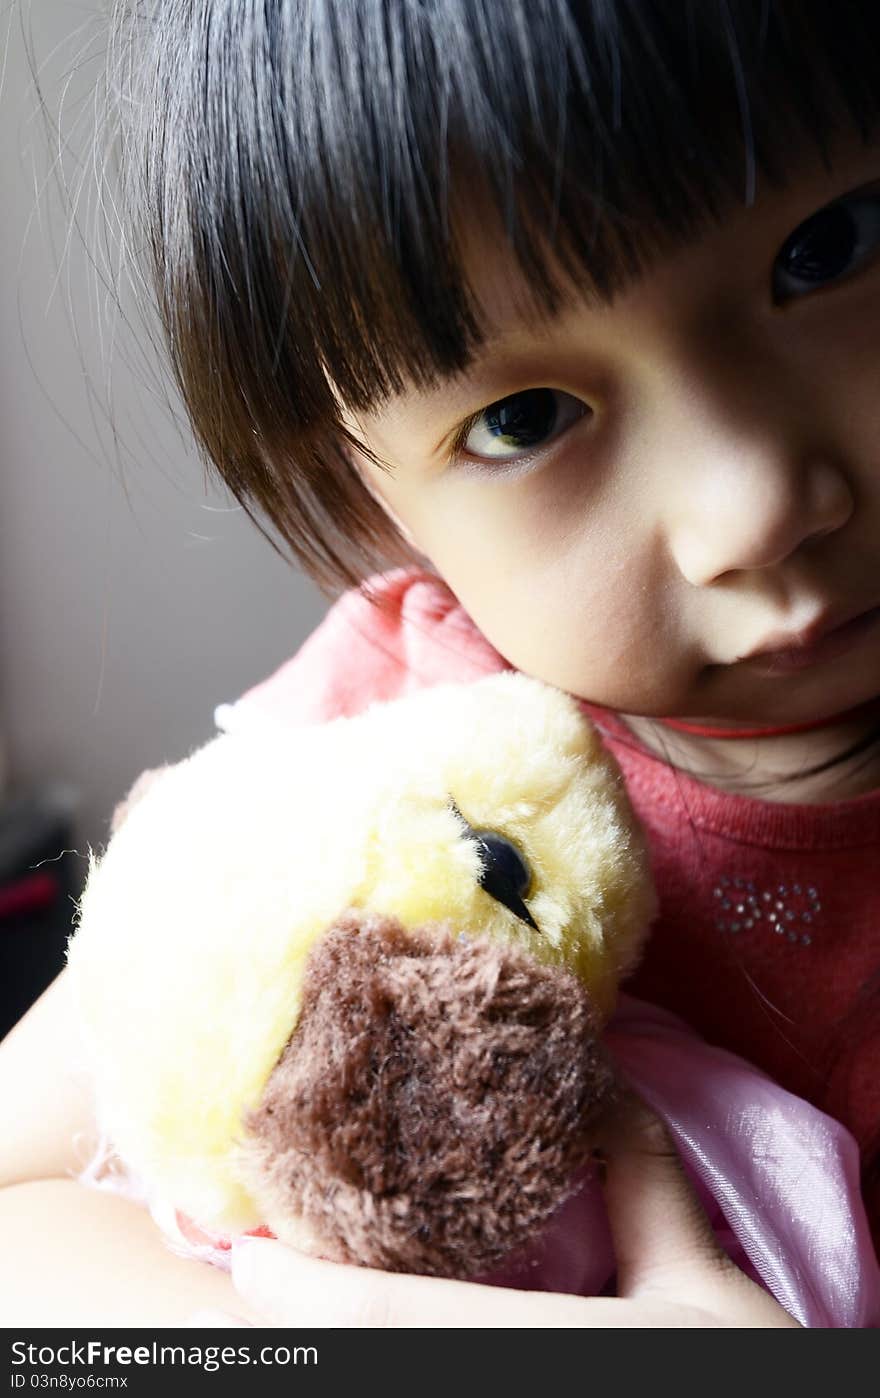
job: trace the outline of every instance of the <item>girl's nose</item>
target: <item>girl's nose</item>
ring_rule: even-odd
[[[691,585],[704,587],[730,575],[770,568],[784,563],[804,545],[847,524],[855,502],[845,474],[825,456],[797,456],[781,442],[727,441],[715,434],[692,458],[693,466],[677,473],[677,488],[671,495],[668,538],[679,571]]]

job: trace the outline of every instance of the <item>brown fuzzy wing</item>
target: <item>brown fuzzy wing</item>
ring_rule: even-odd
[[[597,1041],[596,1019],[583,984],[573,974],[540,964],[515,944],[455,935],[442,926],[406,929],[394,919],[351,909],[315,945],[308,964],[300,1019],[256,1109],[247,1117],[249,1167],[270,1224],[282,1239],[289,1221],[291,1240],[312,1236],[326,1257],[394,1270],[464,1277],[490,1272],[535,1238],[572,1189],[573,1177],[588,1152],[592,1126],[612,1087],[612,1073]]]

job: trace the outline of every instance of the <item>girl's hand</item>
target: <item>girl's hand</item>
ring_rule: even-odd
[[[577,1327],[600,1328],[701,1327],[800,1328],[773,1298],[743,1274],[721,1250],[663,1123],[635,1096],[626,1097],[601,1141],[606,1163],[604,1187],[617,1260],[617,1297],[583,1298],[552,1293],[530,1292],[342,1265],[311,1258],[272,1240],[251,1239],[233,1248],[232,1275],[237,1291],[268,1325],[290,1327]],[[219,1312],[201,1312],[192,1323],[243,1325],[242,1319]]]

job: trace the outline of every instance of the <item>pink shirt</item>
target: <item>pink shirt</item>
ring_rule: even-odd
[[[880,852],[880,791],[825,806],[769,803],[717,791],[683,775],[642,749],[619,719],[608,714],[598,718],[607,742],[623,768],[629,794],[647,832],[661,903],[645,958],[627,989],[680,1015],[708,1039],[746,1057],[788,1089],[842,1121],[858,1140],[864,1159],[876,1158],[880,1141],[880,887],[874,862]],[[876,1245],[880,1239],[880,1193],[876,1171],[863,1185]]]

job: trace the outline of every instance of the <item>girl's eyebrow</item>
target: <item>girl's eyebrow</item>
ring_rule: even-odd
[[[453,416],[475,410],[475,399],[486,405],[504,394],[504,383],[510,379],[512,371],[510,339],[500,336],[483,342],[472,359],[463,368],[438,370],[429,382],[413,386],[399,398],[402,408],[408,402],[417,413],[420,406],[435,413],[439,404],[443,405],[444,415]],[[437,419],[433,415],[425,430],[436,429]],[[379,405],[376,416],[381,416],[385,410],[385,405]]]
[[[581,302],[573,300],[563,301],[554,309],[533,313],[533,324],[529,325],[525,313],[487,332],[475,348],[470,359],[461,367],[438,367],[428,383],[412,387],[412,397],[428,402],[440,396],[449,397],[451,389],[454,396],[472,397],[477,381],[488,376],[499,379],[511,373],[514,361],[534,355],[544,349],[549,349],[552,336],[564,333],[567,320],[577,317],[579,326],[583,326],[583,318],[592,307],[585,297]]]

